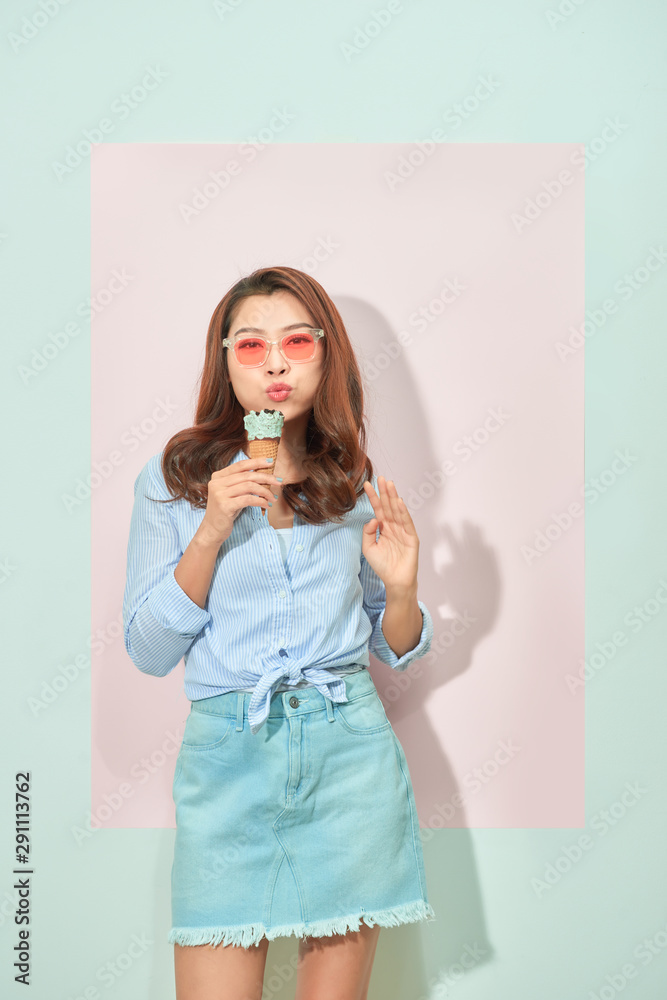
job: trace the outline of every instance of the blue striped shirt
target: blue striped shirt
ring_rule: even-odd
[[[127,652],[139,671],[164,677],[185,659],[185,696],[194,701],[231,691],[252,690],[248,713],[251,731],[257,733],[267,716],[274,691],[308,682],[333,701],[347,702],[343,672],[369,666],[369,653],[401,672],[430,649],[434,626],[426,606],[418,600],[424,621],[418,644],[399,658],[389,646],[381,629],[387,595],[384,585],[362,554],[362,528],[375,514],[365,493],[341,523],[311,524],[295,515],[288,555],[284,561],[275,531],[257,506],[243,507],[217,556],[204,609],[195,604],[176,581],[173,572],[206,513],[183,499],[160,505],[147,498],[171,499],[162,474],[160,453],[150,458],[136,478],[127,552],[127,573],[123,604],[124,641]],[[237,451],[232,464],[248,457],[243,450]],[[370,480],[377,493],[377,476]]]

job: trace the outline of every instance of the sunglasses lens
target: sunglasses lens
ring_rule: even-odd
[[[264,340],[253,338],[243,338],[235,344],[235,351],[237,359],[241,364],[250,365],[256,365],[265,359],[267,346]]]
[[[294,333],[284,338],[282,343],[283,349],[288,358],[296,361],[303,360],[307,360],[313,356],[314,350],[314,338],[312,334],[304,332],[302,333]]]

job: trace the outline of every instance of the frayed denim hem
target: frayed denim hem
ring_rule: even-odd
[[[435,913],[430,904],[421,900],[374,912],[363,911],[357,915],[313,922],[279,926],[267,929],[263,923],[244,925],[234,927],[172,928],[168,936],[168,943],[187,946],[209,944],[216,946],[222,942],[223,946],[232,945],[246,947],[258,944],[264,937],[272,940],[278,937],[321,937],[358,931],[362,920],[369,926],[377,925],[388,927],[418,921],[435,919]]]

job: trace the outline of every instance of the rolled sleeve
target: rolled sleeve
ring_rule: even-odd
[[[418,600],[418,605],[422,613],[423,623],[419,641],[415,647],[399,657],[394,652],[390,647],[382,630],[382,622],[384,617],[385,607],[381,612],[376,622],[374,640],[374,655],[397,671],[404,671],[415,660],[426,654],[430,648],[433,636],[433,623],[430,613],[422,601]]]
[[[146,603],[149,610],[158,624],[163,628],[171,632],[192,637],[196,636],[211,618],[210,613],[192,601],[175,579],[173,567],[162,582],[153,589]]]
[[[123,606],[124,641],[127,653],[140,671],[157,676],[165,676],[174,669],[187,652],[197,636],[211,619],[210,613],[193,602],[176,581],[174,571],[183,554],[175,520],[169,504],[155,502],[171,498],[160,472],[160,456],[153,456],[138,475],[134,487],[135,498],[131,519],[127,552],[127,572]]]

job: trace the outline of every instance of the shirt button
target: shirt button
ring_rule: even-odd
[[[279,593],[279,597],[283,599],[286,595],[284,590],[281,590]]]
[[[296,546],[296,550],[299,551],[303,551],[303,547],[301,544],[297,544]]]

